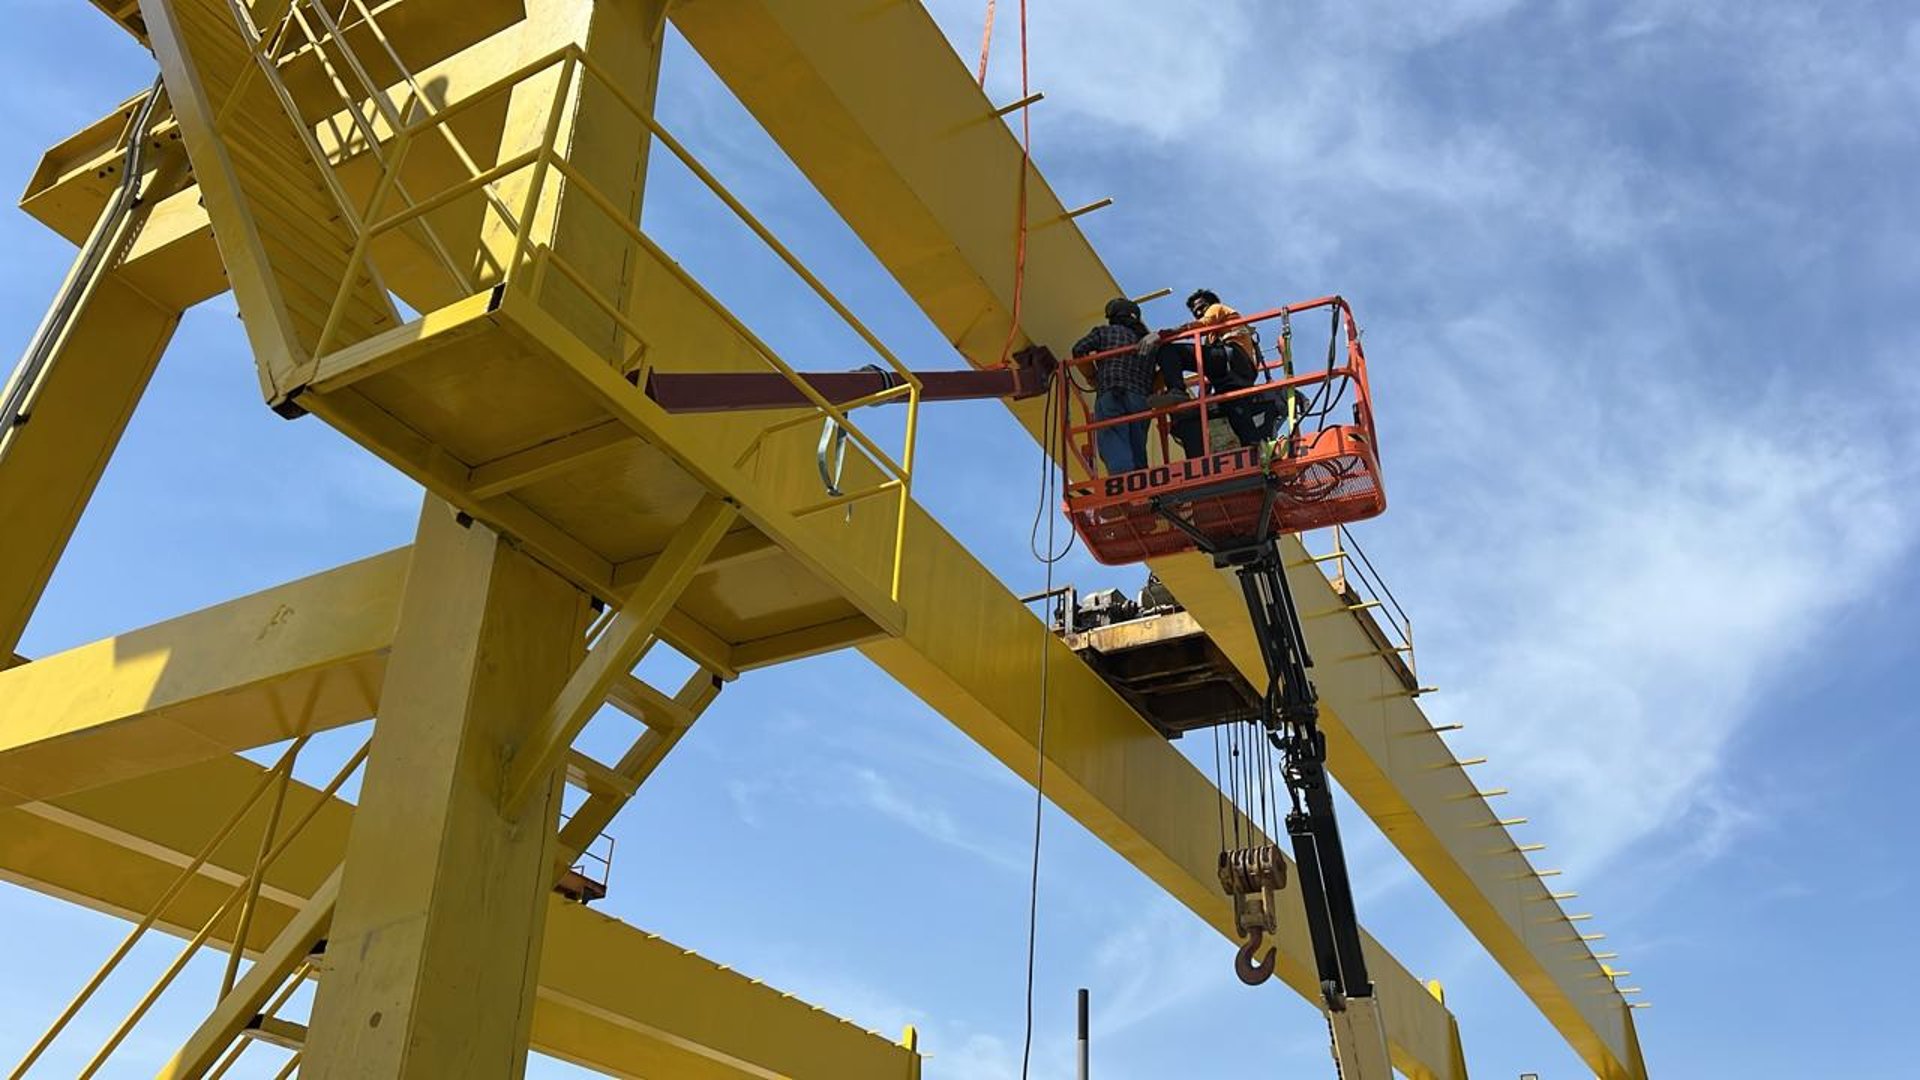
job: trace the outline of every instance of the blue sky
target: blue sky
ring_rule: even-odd
[[[1631,0],[1602,5],[1467,0],[1178,6],[1131,0],[1033,0],[1034,152],[1067,205],[1114,196],[1086,230],[1131,292],[1208,284],[1244,308],[1340,290],[1358,307],[1375,375],[1393,509],[1361,536],[1416,622],[1433,718],[1468,725],[1453,740],[1550,855],[1655,1007],[1637,1014],[1650,1067],[1661,1077],[1899,1077],[1915,852],[1896,802],[1920,739],[1904,680],[1913,666],[1920,268],[1913,176],[1920,172],[1920,22],[1905,4]],[[733,686],[622,817],[609,912],[875,1029],[922,1026],[933,1078],[1018,1075],[1029,789],[865,661],[845,654],[754,675]],[[229,298],[191,312],[81,526],[22,650],[37,656],[406,542],[418,504],[410,485],[316,421],[283,422],[264,409]],[[1072,989],[1094,988],[1098,1076],[1327,1075],[1319,1019],[1290,993],[1241,988],[1222,942],[1071,823],[1050,813],[1043,871],[1036,1076],[1069,1076]],[[952,352],[689,50],[675,40],[663,86],[663,117],[913,363],[946,367]],[[1475,1076],[1583,1076],[1579,1062],[1360,815],[1346,815],[1363,920],[1414,971],[1446,982]],[[21,0],[0,45],[5,179],[21,187],[40,149],[97,117],[151,79],[152,62],[79,0]],[[916,491],[1016,591],[1042,580],[1025,546],[1033,509],[1033,446],[992,403],[930,410]],[[646,227],[795,362],[839,363],[846,337],[673,169],[657,167]],[[120,932],[112,920],[0,888],[0,1060],[12,1060]],[[72,254],[68,246],[16,212],[0,216],[0,336],[23,345]],[[143,1028],[118,1075],[145,1075],[183,1033],[184,1000]],[[769,888],[749,896],[716,888],[715,854],[745,845],[767,859]],[[971,65],[982,4],[937,0],[933,12]],[[1009,2],[988,89],[1001,102],[1017,97]],[[1065,571],[1085,584],[1138,582],[1079,560]]]

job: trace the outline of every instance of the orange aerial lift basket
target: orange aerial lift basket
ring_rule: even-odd
[[[1386,504],[1363,347],[1351,309],[1341,297],[1329,296],[1202,326],[1192,323],[1165,337],[1159,349],[1190,349],[1188,400],[1112,417],[1095,416],[1096,366],[1135,351],[1129,347],[1063,360],[1056,406],[1069,459],[1089,478],[1066,485],[1063,509],[1096,560],[1113,566],[1194,549],[1216,554],[1245,548],[1274,536],[1365,519],[1382,513]],[[1148,465],[1120,473],[1107,472],[1096,449],[1102,430],[1148,424]],[[1324,367],[1297,374],[1293,344],[1296,318],[1327,310],[1329,333]],[[1253,355],[1224,389],[1193,373],[1207,369],[1208,347],[1242,348]],[[1261,345],[1263,332],[1275,340],[1269,348]]]

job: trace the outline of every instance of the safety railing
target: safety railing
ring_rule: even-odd
[[[245,878],[234,885],[155,981],[135,1003],[77,1075],[80,1080],[95,1077],[191,961],[233,916],[234,922],[226,931],[231,939],[221,989],[222,998],[233,987],[267,872],[273,867],[366,760],[370,744],[365,743],[344,762],[299,817],[283,831],[279,824],[294,765],[308,740],[304,736],[294,741],[271,768],[265,771],[249,793],[166,888],[29,1050],[9,1075],[9,1080],[21,1080],[74,1020],[148,932],[161,922],[188,885],[201,878],[214,855],[272,791],[272,800],[263,825],[255,857]]]
[[[604,896],[610,886],[612,862],[616,845],[612,833],[602,832],[581,852],[579,857],[570,865],[569,870],[584,882],[590,883],[597,888],[600,895]]]
[[[1100,432],[1145,420],[1155,426],[1160,462],[1173,462],[1172,444],[1179,443],[1190,459],[1241,446],[1245,439],[1224,439],[1218,423],[1246,417],[1276,440],[1271,452],[1283,457],[1310,443],[1312,434],[1348,422],[1372,430],[1372,410],[1361,338],[1350,307],[1340,296],[1329,296],[1210,323],[1189,323],[1161,334],[1159,342],[1143,357],[1137,344],[1092,353],[1062,362],[1075,377],[1061,380],[1066,442],[1073,457],[1089,476],[1106,474],[1096,449]],[[1149,364],[1159,374],[1167,357],[1183,351],[1177,385],[1161,384],[1166,392],[1187,394],[1184,400],[1106,416],[1098,413],[1099,365],[1117,362]],[[1295,316],[1323,309],[1330,313],[1325,367],[1299,373],[1293,347]],[[1230,380],[1218,377],[1231,358],[1220,350],[1239,350],[1243,344],[1250,353],[1247,366]],[[1270,350],[1261,344],[1259,330],[1269,327],[1277,329],[1278,345]],[[1339,418],[1335,411],[1351,398],[1352,418]],[[1225,391],[1214,385],[1225,380],[1245,383]]]
[[[427,99],[363,0],[340,0],[339,12],[330,12],[323,0],[284,0],[250,5],[239,0],[226,1],[245,42],[249,60],[218,113],[221,126],[246,99],[242,90],[253,79],[262,77],[284,111],[292,118],[301,141],[349,229],[360,231],[365,223],[334,170],[332,158],[303,119],[302,109],[281,74],[281,65],[303,52],[316,60],[337,106],[378,164],[386,165],[373,123],[378,118],[397,128],[402,117],[381,83],[374,78],[345,40],[340,21],[356,11],[355,27],[379,42],[415,94],[410,108],[425,108]],[[431,226],[422,221],[411,229],[413,237],[427,247],[445,272],[463,282],[467,277]],[[362,110],[363,97],[377,115],[370,119]],[[347,84],[348,73],[360,83],[359,91]],[[412,202],[412,194],[399,184],[402,197]],[[349,151],[343,139],[342,157]]]
[[[1346,610],[1359,617],[1363,628],[1376,646],[1375,654],[1385,660],[1409,692],[1417,694],[1432,690],[1419,683],[1415,651],[1413,621],[1354,536],[1351,526],[1339,525],[1303,537],[1302,541],[1308,548],[1309,560],[1323,572]],[[1330,537],[1330,549],[1318,552],[1313,551],[1322,533]]]
[[[742,464],[765,447],[770,436],[803,424],[825,423],[837,441],[851,441],[878,479],[850,491],[839,491],[831,478],[825,498],[788,508],[798,518],[890,494],[897,498],[888,587],[897,600],[922,388],[919,378],[788,248],[666,128],[577,45],[568,45],[527,63],[451,103],[396,125],[369,198],[355,215],[363,223],[314,353],[321,360],[335,351],[356,285],[369,265],[373,242],[458,202],[484,195],[492,247],[500,254],[498,279],[478,284],[519,289],[544,308],[553,304],[552,284],[561,278],[607,320],[612,332],[600,351],[627,379],[643,386],[654,361],[645,348],[646,333],[629,308],[630,295],[609,296],[560,249],[535,234],[563,190],[579,206],[594,206],[635,254],[645,253],[697,295],[704,291],[638,227],[636,210],[618,205],[564,152],[563,137],[590,84],[599,103],[612,102],[667,150],[875,353],[896,378],[885,390],[839,405],[826,399],[740,320],[715,304],[714,313],[747,345],[753,358],[790,382],[809,403],[805,413],[767,425],[749,440],[739,459]],[[543,79],[553,83],[539,144],[503,151],[501,159],[487,165],[462,152],[465,178],[419,197],[400,188],[410,149],[471,111]],[[855,408],[900,400],[908,404],[898,454],[890,453],[848,416]]]

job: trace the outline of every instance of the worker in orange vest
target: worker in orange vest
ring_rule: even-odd
[[[1221,394],[1253,386],[1259,371],[1258,348],[1251,328],[1243,325],[1204,334],[1200,337],[1198,367],[1211,394]],[[1209,410],[1225,419],[1241,445],[1253,446],[1269,440],[1279,414],[1271,401],[1264,395],[1252,395],[1213,406]],[[1189,400],[1185,385],[1185,373],[1196,370],[1196,349],[1192,344],[1176,343],[1157,346],[1154,353],[1164,389],[1148,400],[1156,409]],[[1223,303],[1211,289],[1198,289],[1185,302],[1195,320],[1175,330],[1176,334],[1208,325],[1223,324],[1239,318],[1239,313]],[[1172,431],[1190,457],[1198,453],[1199,422],[1196,409],[1176,412]]]

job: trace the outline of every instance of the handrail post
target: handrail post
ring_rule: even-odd
[[[313,352],[316,359],[327,355],[327,348],[344,317],[356,281],[364,264],[373,232],[363,224],[357,222],[356,241],[347,263],[345,275],[337,292],[326,323],[316,341]],[[411,129],[395,137],[392,160],[380,178],[369,198],[368,209],[361,222],[374,221],[402,167],[411,144]]]
[[[237,925],[222,981],[220,996],[224,996],[231,991],[238,975],[238,968],[252,924],[264,878],[264,861],[273,843],[291,781],[293,765],[310,736],[301,735],[276,767],[278,778],[275,796],[261,834],[253,865],[248,876]]]
[[[558,134],[572,86],[574,69],[578,60],[573,48],[569,47],[560,68],[554,100],[540,146],[540,153],[534,163],[534,169],[523,205],[512,254],[502,275],[509,280],[517,274],[531,242],[534,220],[552,158],[556,151]]]

